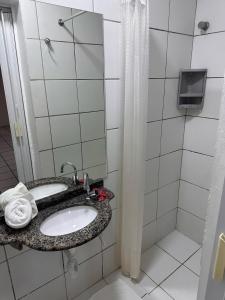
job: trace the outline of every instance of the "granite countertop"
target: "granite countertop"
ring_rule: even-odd
[[[31,222],[28,226],[22,229],[13,229],[7,226],[3,218],[0,219],[0,244],[3,245],[9,244],[18,246],[25,245],[33,249],[43,251],[58,251],[73,248],[82,245],[98,236],[107,226],[111,219],[112,213],[110,204],[110,200],[115,196],[109,190],[105,189],[107,193],[107,199],[103,201],[93,200],[86,200],[86,194],[78,195],[74,197],[64,200],[59,203],[56,200],[56,204],[51,203],[51,206],[41,209],[36,217]],[[41,233],[40,226],[45,219],[54,213],[69,207],[80,206],[80,205],[89,206],[93,206],[98,212],[97,217],[88,225],[82,229],[72,233],[60,236],[47,236]]]

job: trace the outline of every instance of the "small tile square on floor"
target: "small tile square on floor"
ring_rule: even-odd
[[[188,259],[190,257],[199,249],[200,249],[200,245],[193,241],[189,238],[179,232],[175,230],[160,241],[157,244],[158,246],[172,256],[177,260],[182,263]]]
[[[155,282],[159,284],[164,280],[180,266],[181,264],[157,246],[154,246],[148,250],[143,254],[142,259],[141,267],[144,272]]]

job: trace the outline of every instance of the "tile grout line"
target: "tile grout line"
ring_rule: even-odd
[[[166,78],[167,67],[168,53],[169,34],[167,30],[166,43],[166,55],[165,68],[164,73]],[[161,116],[163,120],[164,107],[165,105],[165,96],[166,80],[164,80],[163,85],[163,102]],[[161,125],[160,140],[160,144],[159,155],[161,158],[162,146],[163,128],[163,121],[161,121]],[[156,215],[156,220],[155,218],[156,226],[156,237],[157,235],[157,226],[158,214],[159,204],[159,200],[158,189],[157,192],[157,196]],[[157,175],[157,188],[159,188],[160,182],[160,175],[161,159],[159,158],[158,168]],[[169,0],[169,11],[167,25],[169,31],[170,13],[170,9],[171,1]],[[151,32],[151,29],[150,30]]]
[[[10,282],[14,298],[14,300],[18,299],[16,298],[15,289],[13,283],[11,271],[9,264],[9,262],[7,256],[5,247],[3,246],[4,251],[6,260],[5,262],[6,262],[7,267],[10,279]]]
[[[204,219],[198,216],[190,211],[186,210],[181,207],[178,206],[177,208],[181,210],[186,213],[190,214],[191,215],[203,222],[206,222],[206,219]]]

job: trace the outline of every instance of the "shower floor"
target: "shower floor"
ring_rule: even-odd
[[[119,270],[111,274],[86,291],[74,300],[87,300],[95,293],[103,287],[119,279],[124,280],[125,283],[134,290],[139,297],[145,300],[197,300],[197,294],[200,270],[201,246],[184,235],[177,231],[174,231],[156,244],[154,246],[143,253],[142,258],[141,274],[139,282],[130,280],[129,278],[123,276]]]

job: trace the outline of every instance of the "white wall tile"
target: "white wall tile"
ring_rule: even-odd
[[[119,129],[115,129],[113,130],[108,130],[107,133],[107,148],[108,168],[108,172],[114,171],[115,170],[119,170],[121,166],[121,150],[122,152],[121,143],[121,133]]]
[[[97,254],[101,252],[101,242],[98,236],[96,238],[81,246],[74,248],[75,252],[75,255],[78,262],[78,264],[80,264],[89,259]],[[67,273],[67,265],[68,261],[67,257],[64,252],[63,254],[63,258],[64,262],[65,270]]]
[[[81,145],[79,144],[75,144],[77,145],[73,145],[59,148],[53,150],[54,155],[55,165],[56,175],[58,176],[62,175],[60,172],[60,170],[61,166],[64,162],[69,161],[75,165],[77,169],[77,170],[81,170],[82,168]]]
[[[164,93],[164,79],[150,79],[149,82],[149,91],[148,108],[148,112],[147,121],[152,121],[161,120],[162,118],[163,103]]]
[[[181,158],[182,151],[177,151],[160,157],[160,161],[159,180],[159,186],[161,187],[167,184],[177,180],[180,178]]]
[[[40,0],[39,2],[49,3],[59,5],[65,6],[71,8],[81,9],[85,10],[92,11],[92,0],[59,0]]]
[[[104,59],[103,46],[99,45],[75,44],[76,62],[76,64],[77,78],[82,79],[103,79],[104,77]]]
[[[106,123],[107,129],[116,128],[120,127],[122,119],[122,109],[121,84],[120,80],[105,80],[105,85],[106,105]]]
[[[143,228],[142,235],[142,252],[146,251],[148,249],[157,241],[156,236],[156,221],[153,221],[153,222],[147,225]]]
[[[5,246],[6,254],[7,258],[9,259],[13,257],[21,254],[29,250],[31,249],[26,246],[23,246],[23,249],[22,250],[18,250],[15,248],[9,245],[7,245]]]
[[[212,34],[199,36],[194,38],[193,48],[192,61],[192,68],[204,68],[208,69],[207,77],[224,77],[225,59],[224,53],[225,51],[225,32],[220,33]],[[213,59],[211,58],[213,54]]]
[[[45,252],[35,251],[31,250],[24,253],[9,260],[9,264],[11,272],[12,279],[15,292],[17,299],[23,296],[44,284],[46,282],[58,276],[63,273],[63,266],[61,254],[60,252]]]
[[[121,76],[121,41],[120,43],[121,37],[121,24],[113,22],[105,21],[104,22],[104,44],[105,66],[105,78],[120,78]]]
[[[71,20],[65,23],[63,27],[58,24],[58,20],[62,18],[69,18],[71,15],[71,10],[72,9],[61,6],[48,4],[37,2],[37,8],[38,20],[40,36],[41,39],[45,39],[47,37],[52,40],[59,41],[68,41],[72,42],[73,40],[73,33],[72,22]]]
[[[179,77],[179,72],[181,69],[190,68],[191,62],[192,48],[192,44],[193,38],[189,36],[179,34],[169,33],[168,40],[167,62],[166,75],[168,77]]]
[[[47,99],[48,103],[49,115],[56,115],[73,113],[77,113],[78,111],[78,105],[77,92],[76,81],[70,80],[47,80],[45,81],[46,87]]]
[[[186,211],[190,212],[200,218],[205,219],[208,205],[208,200],[209,192],[206,190],[193,185],[187,182],[181,180],[180,182],[179,199],[179,204],[178,202],[179,207]]]
[[[211,32],[224,31],[225,29],[225,22],[224,18],[225,10],[225,4],[223,0],[216,0],[212,1],[208,0],[209,1],[202,0],[198,0],[196,15],[195,30],[195,34],[200,34],[200,30],[198,28],[198,23],[203,20],[207,20],[210,24],[210,26],[207,32]]]
[[[81,137],[82,141],[87,141],[101,138],[105,137],[105,113],[104,111],[100,111],[98,112],[94,112],[84,113],[80,114],[81,133]]]
[[[91,167],[83,170],[85,171],[83,172],[87,172],[89,174],[90,178],[94,179],[105,178],[107,175],[107,171],[106,162],[105,164],[93,167]],[[112,202],[111,203],[112,205]]]
[[[4,261],[6,259],[5,254],[4,247],[2,246],[0,246],[0,263]]]
[[[203,155],[187,151],[183,151],[182,167],[181,172],[181,179],[185,180],[192,183],[204,188],[208,189],[210,188],[211,178],[211,173],[212,167],[213,159],[214,158]]]
[[[168,30],[169,15],[169,11],[170,1],[168,0],[151,0],[150,2],[149,0],[150,18],[149,16],[150,22],[150,27],[159,29]]]
[[[114,245],[103,252],[103,276],[107,276],[108,275],[119,268],[120,266],[120,249],[118,244]]]
[[[165,78],[166,62],[167,41],[167,37],[168,33],[167,32],[150,29],[150,38],[149,36],[150,42],[150,47],[149,51],[150,55],[149,60],[150,65],[149,66],[149,73],[150,77],[155,78]]]
[[[81,139],[80,138],[80,130],[79,119],[79,115],[75,114],[76,115],[65,115],[50,117],[51,132],[52,136],[53,148],[63,146],[79,143]]]
[[[39,117],[48,116],[48,110],[46,96],[44,82],[43,80],[37,80],[33,81],[30,81],[32,97],[32,100],[34,112],[35,117]]]
[[[155,191],[151,193],[145,195],[144,204],[144,211],[143,224],[144,226],[149,223],[156,219],[157,203],[157,191]]]
[[[83,168],[85,169],[90,167],[95,166],[102,164],[104,164],[106,161],[106,143],[105,138],[97,140],[86,142],[82,144],[83,164]]]
[[[103,20],[102,15],[99,14],[86,12],[86,13],[80,15],[73,19],[74,33],[74,41],[77,42],[81,43],[98,44],[103,44]],[[76,14],[77,10],[73,10],[72,13],[73,15]]]
[[[74,45],[71,43],[55,42],[51,42],[51,48],[50,48],[46,45],[44,41],[41,42],[44,69],[45,79],[75,79],[76,75],[75,74],[74,48]]]
[[[95,111],[99,110],[103,110],[105,109],[104,88],[104,81],[102,80],[78,80],[77,83],[78,92],[79,106],[79,111],[82,112]]]
[[[41,54],[40,41],[38,40],[28,39],[26,40],[27,58],[29,73],[30,80],[31,79],[43,79],[43,74],[42,61]]]
[[[106,4],[106,1],[104,0],[94,0],[94,10],[95,12],[103,14],[104,18],[116,21],[120,21],[121,19],[121,1],[119,0],[108,0]]]
[[[203,107],[201,111],[197,110],[189,110],[188,109],[187,114],[195,116],[207,117],[212,118],[219,118],[220,109],[221,97],[222,99],[223,84],[224,80],[221,78],[208,78],[206,82],[206,87]]]
[[[157,229],[157,234],[156,238],[158,242],[160,240],[163,238],[174,230],[176,226],[177,216],[177,209],[174,209],[161,217],[158,219],[157,220],[157,225],[156,223]]]
[[[196,4],[197,0],[187,0],[189,1],[183,0],[171,0],[170,6],[170,10],[169,29],[170,31],[183,33],[192,35],[194,30],[195,16]]]
[[[101,279],[102,275],[102,255],[100,254],[94,257],[79,265],[79,276],[75,281],[74,279],[70,277],[69,273],[66,273],[66,282],[68,295],[68,299],[71,300],[73,299],[80,294],[85,290],[94,284]]]
[[[178,205],[179,185],[179,181],[177,181],[175,182],[170,184],[158,190],[158,202],[157,213],[157,217],[159,217],[163,215],[171,210],[176,208]]]
[[[160,121],[155,122],[147,123],[147,143],[146,156],[146,160],[151,159],[155,157],[158,157],[160,153],[160,149],[161,133],[161,126],[162,122]]]
[[[205,225],[205,221],[202,220],[192,214],[191,214],[180,209],[178,209],[177,220],[177,230],[184,234],[196,242],[200,244],[202,243],[204,232]]]
[[[39,38],[38,28],[35,3],[36,2],[28,0],[24,0],[20,2],[21,8],[22,18],[24,33],[26,38]]]
[[[67,299],[66,295],[65,282],[64,276],[62,276],[52,281],[40,288],[36,290],[32,293],[23,298],[25,300],[33,300],[48,299],[61,300],[65,300]]]
[[[214,155],[215,153],[215,146],[217,135],[217,131],[218,121],[216,120],[203,118],[193,117],[188,117],[187,116],[185,125],[184,144],[184,149],[186,149],[205,154],[210,155]],[[207,128],[207,133],[206,131]]]
[[[50,177],[54,177],[55,175],[54,167],[53,154],[52,150],[46,150],[48,151],[44,151],[40,152],[40,161],[41,177],[44,178]]]
[[[121,172],[119,171],[114,171],[116,172],[109,173],[107,176],[107,177],[104,182],[104,186],[113,192],[115,196],[115,198],[111,200],[110,204],[112,208],[113,209],[118,208],[120,205],[120,198],[121,180]]]
[[[49,119],[48,117],[45,117],[41,118],[37,118],[36,121],[36,125],[37,135],[39,150],[46,150],[52,148],[51,135],[50,130]]]
[[[177,150],[182,149],[183,144],[184,130],[185,118],[183,117],[178,117],[180,118],[176,118],[165,120],[163,121],[162,126],[162,130],[161,149],[161,153],[164,154]]]
[[[118,210],[113,210],[112,213],[112,218],[109,224],[104,231],[103,231],[101,235],[102,245],[103,249],[105,249],[110,246],[116,243],[118,236],[119,223],[119,219],[120,215]]]
[[[14,300],[13,290],[12,289],[9,272],[8,269],[6,261],[5,263],[0,264],[0,278],[1,278],[0,282],[1,298],[5,300]]]
[[[163,118],[170,118],[179,116],[185,114],[185,110],[178,110],[177,105],[177,101],[178,83],[179,79],[166,79],[165,86],[165,94],[164,101],[163,114]]]
[[[148,193],[158,188],[158,178],[159,162],[159,158],[156,158],[145,162],[146,171],[145,169],[145,193]]]

